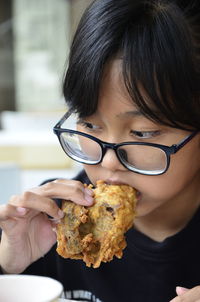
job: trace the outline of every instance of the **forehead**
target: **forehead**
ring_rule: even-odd
[[[124,113],[128,117],[135,116],[133,117],[139,116],[143,116],[139,109],[137,107],[133,100],[130,96],[126,88],[123,77],[122,72],[122,59],[114,59],[107,64],[104,70],[100,86],[98,104],[97,111],[96,113],[104,114],[108,113],[117,117],[123,117]]]
[[[113,95],[119,98],[128,99],[126,100],[132,101],[125,86],[122,73],[122,59],[114,59],[106,64],[106,65],[103,72],[102,79],[100,84],[99,97],[99,101],[100,101],[107,96],[111,97]]]
[[[134,104],[132,100],[129,95],[124,83],[122,73],[122,60],[121,59],[117,59],[110,61],[106,66],[103,73],[103,74],[100,86],[98,103],[98,107],[97,110],[101,110],[102,108],[105,110],[110,107],[112,107],[114,111],[113,105],[115,102],[115,109],[121,102],[121,106],[125,106],[134,107]]]

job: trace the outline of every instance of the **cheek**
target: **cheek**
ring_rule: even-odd
[[[150,201],[153,201],[157,203],[162,203],[162,201],[165,201],[170,199],[179,192],[180,192],[183,186],[184,181],[181,179],[176,180],[176,176],[169,176],[169,177],[166,175],[156,176],[153,179],[149,177],[146,181],[142,182],[137,186],[140,191],[140,187],[143,196]]]
[[[199,152],[190,152],[189,147],[187,152],[181,152],[171,157],[171,161],[170,166],[168,170],[165,174],[158,176],[150,176],[141,178],[140,184],[138,181],[138,186],[141,187],[141,191],[148,196],[153,199],[159,201],[172,199],[178,195],[188,187],[193,181],[197,177],[199,177],[200,171],[200,162],[199,158],[200,156]]]
[[[85,165],[87,164],[83,165],[84,169],[85,170],[88,177],[93,185],[95,185],[96,181],[99,180],[98,175],[98,165]]]

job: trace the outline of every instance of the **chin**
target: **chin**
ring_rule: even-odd
[[[141,195],[141,197],[138,201],[136,207],[136,218],[144,217],[149,215],[155,211],[158,207],[157,203],[156,205],[151,203],[151,201],[145,200]]]

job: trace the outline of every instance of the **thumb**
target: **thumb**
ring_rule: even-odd
[[[183,294],[189,290],[189,289],[183,287],[177,286],[176,288],[176,292],[178,296],[179,296]]]

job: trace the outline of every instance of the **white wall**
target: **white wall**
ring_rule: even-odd
[[[14,51],[16,71],[15,77],[16,81],[16,95],[17,109],[20,111],[36,111],[57,110],[63,107],[63,103],[61,99],[61,86],[65,63],[69,49],[69,43],[71,27],[70,6],[70,2],[65,0],[14,0],[13,4],[14,40]]]
[[[72,18],[71,19],[72,33],[74,32],[80,19],[82,14],[86,8],[92,1],[93,0],[71,0],[71,14]]]

